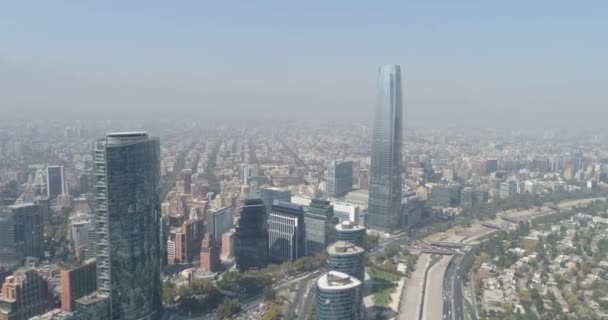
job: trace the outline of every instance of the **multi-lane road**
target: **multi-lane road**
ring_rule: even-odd
[[[311,310],[314,299],[314,290],[313,290],[316,280],[322,275],[325,270],[324,269],[308,274],[307,276],[301,277],[295,282],[296,289],[293,300],[288,306],[285,315],[294,316],[298,319],[306,319],[307,312]]]
[[[459,253],[455,253],[447,267],[443,281],[443,319],[448,320],[464,320],[464,314],[462,290],[460,275],[460,265],[464,256]]]

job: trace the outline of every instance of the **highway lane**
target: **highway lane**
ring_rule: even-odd
[[[463,257],[462,255],[459,255],[455,258],[457,259],[454,273],[452,276],[453,286],[452,284],[453,294],[453,316],[455,320],[464,320],[464,311],[462,291],[462,284],[461,280],[460,267]]]
[[[285,313],[288,317],[291,316],[295,316],[299,319],[305,304],[311,304],[310,300],[312,295],[311,290],[312,286],[315,280],[322,275],[322,272],[314,272],[296,282],[297,289],[293,301],[289,304]]]
[[[316,292],[316,282],[319,277],[315,277],[309,281],[308,286],[307,292],[298,307],[298,313],[297,320],[307,320],[309,315],[316,306],[315,304]]]
[[[463,254],[455,254],[448,265],[443,281],[443,320],[464,320],[464,312],[462,290],[460,274],[460,266],[463,258]]]
[[[471,306],[470,315],[471,313],[470,319],[472,320],[476,320],[478,319],[477,312],[476,301],[476,297],[474,291],[474,283],[473,278],[474,280],[474,274],[472,270],[471,270],[469,274],[469,295],[471,302]]]
[[[454,271],[453,267],[454,265],[454,258],[452,258],[448,266],[444,275],[443,282],[443,320],[452,320],[452,298],[453,292],[452,283],[453,285],[452,279],[452,275]]]

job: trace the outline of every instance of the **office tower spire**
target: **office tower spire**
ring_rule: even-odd
[[[402,172],[402,107],[401,74],[399,65],[382,65],[379,69],[377,83],[377,93],[373,127],[370,179],[368,219],[368,225],[372,228],[389,231],[399,227],[399,220],[401,204]]]

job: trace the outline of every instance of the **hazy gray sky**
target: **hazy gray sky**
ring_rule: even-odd
[[[0,116],[4,118],[55,117],[66,118],[168,117],[202,119],[228,119],[235,115],[276,119],[292,117],[321,118],[364,121],[371,116],[377,67],[381,63],[398,63],[403,69],[406,125],[548,126],[552,124],[603,125],[608,114],[608,40],[608,6],[605,1],[582,1],[540,1],[414,1],[308,1],[301,3],[278,1],[76,1],[66,2],[18,1],[0,4]]]

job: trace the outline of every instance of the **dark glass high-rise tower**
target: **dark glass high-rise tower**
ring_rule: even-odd
[[[43,258],[44,254],[43,243],[43,220],[40,206],[32,203],[13,205],[5,207],[0,207],[0,267],[6,267],[11,268],[21,266],[25,261],[25,257]]]
[[[111,320],[150,320],[160,318],[162,309],[160,272],[161,268],[161,239],[159,184],[160,152],[159,140],[151,138],[144,132],[108,133],[104,139],[97,141],[95,148],[96,202],[97,268],[98,294],[109,300]]]
[[[338,197],[343,196],[352,190],[353,186],[353,164],[352,160],[333,160],[335,161],[330,161],[327,170],[327,192],[328,196],[334,197]]]
[[[250,269],[261,268],[266,266],[268,257],[268,235],[266,229],[266,218],[265,205],[259,197],[252,197],[245,200],[238,225],[236,229],[235,242],[235,257],[237,268],[242,271],[246,271]]]
[[[58,195],[66,193],[65,187],[64,166],[47,166],[47,197],[50,199],[55,199]]]
[[[376,105],[374,115],[370,176],[369,203],[367,221],[371,228],[387,231],[392,231],[399,227],[401,202],[402,179],[401,175],[402,165],[402,101],[401,74],[399,65],[381,65],[378,71]]]

